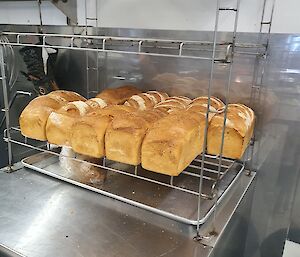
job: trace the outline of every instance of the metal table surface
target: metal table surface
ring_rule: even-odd
[[[74,186],[28,169],[23,168],[15,172],[9,174],[0,171],[0,243],[26,256],[106,256],[131,256],[166,256],[207,256],[211,249],[192,240],[195,231],[193,226],[188,226],[138,208],[129,205]],[[0,246],[0,257],[2,252]]]

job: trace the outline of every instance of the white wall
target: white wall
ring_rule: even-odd
[[[143,28],[195,30],[212,30],[214,23],[215,5],[216,1],[211,0],[128,0],[98,0],[98,13],[100,26],[107,27],[120,27]],[[0,23],[35,24],[39,23],[38,9],[36,1],[11,2],[4,2],[0,1]],[[298,21],[298,11],[300,8],[300,0],[277,0],[274,15],[272,32],[277,33],[300,33],[300,26]],[[254,32],[258,31],[261,13],[261,9],[263,0],[241,0],[240,18],[239,23],[238,30],[243,31]],[[42,5],[43,21],[44,24],[49,24],[66,25],[66,17],[48,1],[44,1]],[[233,22],[233,13],[223,12],[220,17],[220,30],[228,31],[232,30]],[[85,11],[84,0],[78,0],[78,18],[80,26],[85,24],[84,15]],[[94,16],[95,8],[95,0],[87,0],[89,4],[88,12],[90,16]],[[222,7],[232,7],[236,0],[222,0]]]
[[[39,14],[37,1],[0,1],[0,24],[39,24]],[[65,15],[61,12],[49,1],[44,1],[42,4],[42,19],[44,24],[52,25],[56,25],[58,24],[62,25],[66,25],[66,19]]]

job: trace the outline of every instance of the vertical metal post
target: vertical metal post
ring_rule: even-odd
[[[268,50],[269,42],[270,38],[270,34],[272,26],[273,17],[274,11],[276,0],[273,0],[272,5],[272,7],[269,21],[269,25],[267,39],[267,44],[266,42],[267,46],[267,52]]]
[[[40,20],[39,33],[43,33],[43,24],[42,17],[41,4],[41,0],[37,0],[38,5],[39,17]]]
[[[90,88],[90,77],[89,79],[90,74],[90,70],[96,71],[96,76],[94,88],[92,90],[98,89],[98,91],[101,89],[99,85],[99,52],[97,51],[95,52],[96,58],[96,67],[90,67],[89,64],[89,56],[87,52],[86,55],[86,66],[87,64],[86,71],[87,91],[87,96],[89,99],[91,91]],[[95,4],[95,9],[94,7],[95,12],[94,17],[89,17],[88,10],[87,0],[85,0],[85,25],[86,35],[88,35],[88,20],[92,20],[95,21],[94,27],[96,27],[96,33],[97,31],[98,26],[99,28],[98,19],[98,0],[94,0]],[[88,40],[86,42],[88,47],[88,45],[89,44]],[[97,48],[98,50],[98,45]]]
[[[234,27],[232,41],[231,60],[229,70],[229,74],[225,92],[225,102],[224,117],[221,140],[220,151],[218,167],[218,174],[217,179],[219,179],[221,170],[223,154],[224,143],[227,114],[228,107],[229,101],[230,87],[232,80],[232,72],[234,60],[234,57],[233,59],[235,49],[236,37],[237,28],[239,12],[240,4],[240,0],[237,0],[237,5],[236,9]],[[218,182],[216,186],[217,188],[218,186]]]
[[[3,47],[4,46],[0,45],[0,60],[1,76],[3,93],[4,103],[4,107],[6,123],[6,130],[7,136],[8,142],[7,140],[8,146],[8,167],[9,171],[11,171],[13,162],[12,157],[12,148],[10,130],[10,125],[9,106],[8,93],[7,88],[7,84],[5,68],[4,55]]]
[[[138,165],[134,166],[134,173],[137,177],[138,173],[138,166],[136,166]]]
[[[262,32],[264,17],[265,13],[266,5],[267,0],[264,0],[263,5],[262,13],[261,17],[260,30],[259,32],[261,33]]]
[[[235,18],[233,32],[232,40],[231,57],[231,62],[228,64],[230,65],[229,70],[228,80],[226,85],[225,94],[225,102],[224,117],[222,130],[221,141],[219,158],[218,163],[218,171],[217,178],[214,190],[216,190],[216,195],[214,201],[214,208],[212,225],[212,229],[214,232],[215,228],[215,224],[217,209],[218,192],[219,188],[219,181],[221,172],[222,164],[223,154],[225,135],[226,125],[227,115],[229,100],[230,88],[232,80],[232,72],[234,61],[234,55],[236,39],[237,28],[240,5],[240,0],[237,0],[237,2],[235,14]]]
[[[262,40],[263,30],[263,25],[268,25],[267,36],[265,47],[265,51],[262,55],[258,55],[255,60],[253,75],[251,94],[249,104],[251,108],[255,107],[253,106],[260,108],[261,91],[263,83],[265,68],[266,59],[268,54],[271,29],[276,0],[271,0],[272,2],[270,16],[268,20],[269,21],[265,21],[265,17],[267,2],[269,0],[264,0],[260,24],[259,34],[257,42],[258,45],[263,44]],[[253,141],[251,147],[249,168],[250,174],[253,167],[254,141]],[[256,138],[257,130],[254,130],[254,139]],[[256,92],[258,89],[258,97]],[[262,114],[258,116],[262,118]],[[259,50],[257,48],[257,53]],[[256,111],[258,110],[256,107]]]
[[[95,88],[99,91],[103,89],[99,82],[99,53],[97,50],[96,55],[96,80],[95,84],[96,82]],[[96,16],[95,14],[96,20],[96,33],[98,36],[98,29],[99,25],[98,20],[99,22],[98,15],[98,0],[95,0],[95,8]],[[97,48],[98,50],[98,46],[97,44]]]
[[[200,240],[201,239],[201,235],[199,233],[200,226],[201,204],[201,196],[203,181],[204,165],[206,148],[207,144],[207,135],[209,119],[211,90],[213,78],[214,76],[214,69],[216,53],[216,49],[217,35],[219,18],[220,6],[220,0],[217,0],[216,8],[215,27],[214,26],[212,57],[210,71],[210,76],[208,88],[208,98],[207,103],[206,120],[204,132],[204,138],[202,154],[201,162],[201,166],[199,182],[199,194],[198,199],[197,220],[197,234],[195,238],[196,240]]]
[[[87,30],[88,25],[87,22],[87,0],[85,0],[85,35],[88,35]]]
[[[86,95],[88,99],[89,97],[89,54],[88,56],[89,52],[87,51],[85,51],[86,59]],[[85,34],[87,37],[88,33],[88,28],[87,30],[88,26],[87,13],[87,0],[85,0]],[[87,47],[89,43],[87,38],[86,41]]]

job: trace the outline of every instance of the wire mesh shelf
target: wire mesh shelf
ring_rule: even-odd
[[[59,179],[130,204],[188,224],[197,225],[197,208],[199,193],[200,164],[201,160],[197,157],[178,177],[173,177],[155,173],[145,170],[140,166],[136,166],[128,165],[104,159],[100,162],[94,163],[85,160],[76,156],[71,157],[60,153],[61,147],[52,147],[47,143],[28,139],[20,134],[20,128],[12,127],[10,133],[11,139],[7,138],[7,131],[5,131],[4,140],[34,150],[41,152],[21,160],[24,166]],[[200,196],[203,200],[203,207],[201,211],[201,223],[205,222],[213,211],[217,204],[220,204],[227,193],[228,193],[244,170],[244,165],[234,160],[222,158],[220,178],[218,175],[219,158],[215,156],[205,155],[205,164],[203,178],[203,189]],[[80,167],[80,164],[96,167],[97,171],[105,175],[105,179],[94,183],[81,180],[75,167]],[[69,159],[69,164],[73,167],[72,170],[66,169],[62,163],[62,159]],[[215,184],[219,182],[218,191],[214,191]]]
[[[26,33],[23,32],[2,32],[3,35],[9,37],[9,41],[1,42],[2,45],[17,46],[31,46],[45,48],[51,48],[98,52],[128,54],[138,54],[154,56],[169,57],[176,57],[192,59],[198,59],[210,61],[212,60],[211,54],[214,46],[213,42],[207,41],[200,41],[178,40],[169,39],[149,38],[121,37],[97,36],[58,34]],[[217,42],[216,47],[217,57],[213,59],[215,62],[228,63],[230,62],[232,57],[231,50],[233,43],[231,42],[221,41],[223,42]],[[241,50],[234,51],[238,54],[261,55],[265,50],[265,44],[241,43],[235,43],[235,47]],[[52,45],[48,45],[47,42],[56,42]]]

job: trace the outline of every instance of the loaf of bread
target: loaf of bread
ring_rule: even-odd
[[[207,109],[208,103],[207,105],[208,97],[199,97],[197,98],[196,98],[191,102],[187,108],[188,111],[196,113],[205,117],[206,117]],[[208,122],[210,122],[212,118],[216,113],[216,111],[224,107],[224,103],[219,99],[215,97],[211,97],[210,108],[210,110],[208,116]]]
[[[116,88],[109,88],[104,90],[95,97],[98,98],[99,98],[106,102],[108,104],[122,104],[128,99],[132,96],[141,93],[141,91],[135,87],[130,85],[126,85]]]
[[[147,93],[143,93],[136,95],[134,95],[124,103],[124,105],[129,106],[131,106],[137,109],[142,111],[151,109],[158,103],[165,100],[168,96],[166,93],[164,93],[156,91],[148,91]]]
[[[25,108],[22,112],[20,116],[19,121],[21,132],[26,137],[42,141],[46,140],[46,125],[49,115],[55,110],[57,110],[66,104],[70,101],[75,101],[80,100],[85,101],[86,99],[75,92],[71,92],[62,90],[57,90],[59,91],[54,91],[44,96],[40,96],[32,100]]]
[[[55,144],[61,146],[71,146],[70,142],[72,127],[75,121],[76,121],[90,111],[91,109],[89,105],[82,101],[75,101],[69,103],[57,110],[52,112],[49,116],[46,126],[46,138],[51,144]]]
[[[244,152],[248,145],[253,133],[255,120],[255,116],[253,111],[248,107],[242,104],[228,104],[227,115],[224,138],[223,155],[225,157],[234,159],[238,159],[243,156]],[[224,113],[214,115],[211,121],[208,129],[207,142],[207,153],[214,155],[219,155],[221,146],[222,132],[224,120]]]
[[[116,117],[111,123],[106,131],[105,140],[106,157],[111,160],[133,165],[138,165],[141,161],[141,148],[142,142],[148,129],[158,120],[167,115],[166,114],[157,110],[150,110],[146,111],[139,111]]]
[[[114,117],[121,115],[125,115],[126,113],[135,111],[134,108],[122,105],[112,105],[102,109],[93,111],[88,113],[76,121],[74,123],[72,128],[71,143],[72,149],[76,152],[85,155],[97,158],[103,157],[105,154],[104,139],[107,127],[110,123]]]
[[[184,110],[182,111],[178,111],[165,117],[158,121],[150,128],[145,137],[142,144],[141,155],[141,159],[142,167],[148,170],[168,175],[175,176],[179,175],[194,159],[198,155],[202,152],[203,146],[203,130],[205,122],[204,117],[188,111]]]
[[[55,90],[57,91],[53,91],[48,94],[47,95],[47,96],[52,97],[58,99],[62,101],[70,102],[75,101],[86,101],[86,98],[85,98],[79,94],[75,92],[63,90]]]
[[[110,105],[111,105],[111,104],[100,98],[92,98],[88,100],[85,103],[91,107],[93,109],[104,108]]]
[[[172,112],[186,109],[191,102],[191,99],[188,98],[184,96],[176,96],[172,97],[169,97],[164,100],[166,101],[163,101],[155,105],[154,108],[155,109],[168,113],[172,113]]]
[[[219,109],[224,107],[224,103],[219,99],[213,96],[211,96],[210,99],[210,104],[211,110],[215,111]],[[190,104],[190,106],[194,106],[198,105],[202,106],[207,107],[208,99],[208,97],[206,96],[201,96],[201,97],[194,98]]]

